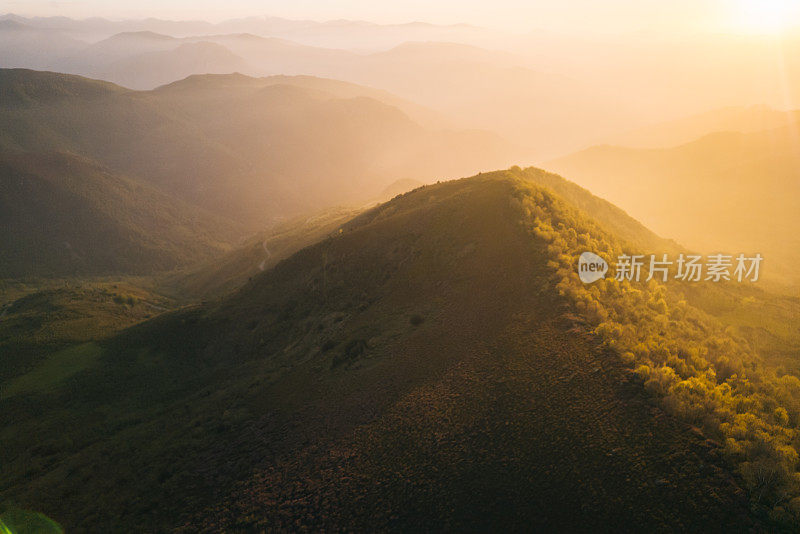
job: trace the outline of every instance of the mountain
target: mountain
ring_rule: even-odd
[[[63,74],[34,71],[23,69],[8,69],[0,71],[0,94],[2,98],[2,109],[9,110],[23,108],[29,108],[39,105],[56,105],[67,104],[77,101],[85,101],[92,102],[127,92],[126,90],[111,83]]]
[[[22,67],[36,69],[47,68],[56,58],[73,53],[85,48],[86,44],[60,32],[47,29],[38,28],[16,20],[4,19],[0,21],[0,66],[8,68]]]
[[[796,512],[791,487],[791,427],[797,416],[791,379],[772,377],[744,343],[733,338],[720,323],[686,301],[674,284],[598,282],[588,287],[578,281],[574,265],[580,250],[593,250],[607,258],[639,249],[610,230],[613,225],[644,237],[640,225],[604,202],[544,171],[516,168],[415,189],[349,220],[328,237],[293,254],[223,298],[162,315],[79,351],[78,368],[50,377],[46,396],[34,380],[56,364],[45,362],[1,384],[0,417],[5,459],[0,495],[77,530],[329,530],[508,529],[589,530],[775,530]],[[597,219],[555,191],[556,187],[583,201]],[[752,506],[739,485],[752,489]],[[766,514],[775,501],[788,503]]]
[[[215,258],[181,272],[171,273],[162,278],[157,285],[159,290],[180,301],[217,298],[243,285],[250,279],[301,249],[326,238],[335,237],[344,223],[366,209],[357,210],[347,209],[328,209],[308,217],[295,218],[254,236],[245,243],[219,258]],[[525,171],[527,179],[552,190],[572,204],[594,217],[622,239],[642,249],[673,253],[684,252],[676,243],[660,238],[620,209],[560,176],[532,168]],[[381,193],[381,200],[391,199],[425,185],[412,180],[398,180]]]
[[[602,142],[625,145],[649,138],[649,124],[659,124],[714,108],[745,108],[759,103],[778,109],[800,108],[797,89],[800,70],[800,42],[796,31],[779,36],[708,33],[651,38],[638,34],[620,36],[597,34],[565,35],[537,28],[525,33],[501,32],[465,25],[440,26],[421,23],[382,25],[343,20],[323,22],[257,17],[220,22],[144,20],[112,21],[97,19],[78,21],[62,18],[26,18],[5,15],[4,22],[91,43],[77,47],[30,47],[30,43],[8,41],[8,61],[0,66],[46,69],[117,81],[103,70],[107,63],[98,48],[113,48],[116,40],[132,43],[127,55],[140,55],[153,45],[166,52],[188,42],[210,41],[222,46],[247,63],[246,75],[304,74],[344,80],[385,90],[451,117],[459,127],[488,129],[529,148],[524,160],[539,163]],[[731,125],[724,111],[717,117],[698,118],[696,126],[685,130],[677,123],[672,134],[654,140],[686,142],[712,131],[702,127]],[[164,79],[141,77],[136,88],[152,88]],[[238,72],[239,67],[218,65],[217,72]],[[32,50],[37,56],[29,62],[24,59]],[[679,91],[674,88],[674,80],[681,80]],[[189,67],[176,71],[182,77]]]
[[[361,55],[350,51],[309,46],[273,37],[262,37],[247,33],[242,34],[228,34],[188,37],[184,40],[191,42],[201,40],[213,42],[226,47],[236,54],[246,59],[251,66],[251,71],[246,72],[262,75],[285,75],[310,74],[330,76],[340,71],[341,65],[360,60]]]
[[[27,96],[0,103],[0,148],[11,150],[71,152],[97,161],[114,172],[150,184],[177,198],[260,230],[280,219],[340,204],[358,205],[374,197],[396,179],[409,178],[427,182],[443,176],[465,174],[506,162],[515,150],[507,142],[486,132],[424,129],[397,108],[367,96],[339,98],[322,87],[312,89],[306,78],[298,86],[236,75],[197,75],[153,91],[138,92],[77,77],[28,71],[1,70],[0,92]],[[47,95],[60,90],[59,100]],[[61,95],[69,85],[71,93]]]
[[[148,52],[118,60],[106,66],[98,76],[123,86],[135,89],[147,89],[172,82],[196,73],[209,74],[224,74],[250,70],[247,62],[224,47],[215,43],[201,41],[194,43],[185,43],[172,50],[163,50]]]
[[[526,147],[525,159],[533,161],[565,153],[601,140],[618,131],[639,123],[626,107],[626,100],[613,91],[588,91],[586,85],[569,74],[554,73],[521,56],[464,44],[439,40],[415,40],[417,33],[412,25],[404,29],[407,37],[394,48],[367,53],[301,44],[273,36],[265,37],[248,32],[224,33],[206,33],[177,37],[146,31],[122,32],[70,54],[56,54],[47,65],[46,69],[111,81],[134,89],[148,89],[195,74],[240,72],[249,76],[302,75],[332,78],[388,91],[404,99],[435,110],[459,128],[489,130]],[[202,42],[218,44],[213,60],[200,60],[178,47]]]
[[[628,122],[623,102],[616,101],[612,95],[590,92],[578,81],[569,76],[536,69],[520,56],[458,43],[432,41],[406,42],[388,50],[364,54],[308,46],[250,36],[212,36],[202,37],[226,46],[249,62],[260,75],[303,74],[343,80],[388,91],[402,98],[439,112],[460,128],[493,131],[525,147],[527,159],[559,154],[601,139]]]
[[[86,47],[73,57],[65,56],[54,64],[54,68],[68,72],[86,70],[96,70],[109,63],[145,53],[171,50],[181,44],[180,40],[170,36],[147,31],[140,32],[125,32],[117,34]]]
[[[380,24],[355,20],[335,20],[322,22],[309,20],[294,20],[270,16],[237,18],[214,23],[195,20],[166,20],[154,18],[135,20],[110,20],[98,17],[80,20],[63,17],[23,17],[12,14],[0,15],[2,21],[8,20],[43,30],[56,31],[89,42],[97,41],[119,33],[149,32],[184,37],[203,35],[248,33],[263,37],[284,39],[310,46],[341,49],[374,50],[390,48],[408,40],[423,41],[466,41],[472,44],[483,44],[497,41],[502,34],[498,31],[465,24],[441,25],[418,22],[399,24]]]
[[[689,247],[708,252],[759,253],[765,256],[765,271],[786,281],[797,281],[796,265],[800,258],[800,223],[793,197],[786,192],[796,190],[796,181],[800,168],[799,123],[789,126],[752,133],[720,132],[677,147],[662,149],[637,149],[606,146],[597,146],[548,163],[547,168],[568,176],[596,194],[611,201],[660,234],[672,237]]]
[[[150,187],[112,174],[90,161],[66,154],[6,154],[0,155],[0,221],[5,229],[0,239],[3,254],[0,258],[0,278],[107,274],[112,273],[150,273],[195,263],[227,251],[241,230],[234,225],[169,197]]]
[[[302,75],[275,75],[258,78],[235,74],[227,76],[191,76],[169,85],[169,90],[179,87],[195,90],[204,86],[209,91],[214,89],[219,90],[225,88],[239,91],[248,88],[264,88],[276,85],[292,86],[304,89],[314,94],[344,99],[367,97],[399,109],[415,122],[429,129],[454,129],[451,120],[444,115],[433,110],[398,97],[387,91],[334,79]]]
[[[81,19],[74,19],[63,16],[37,17],[24,17],[11,13],[0,16],[0,20],[11,20],[44,30],[57,31],[90,42],[96,42],[120,33],[134,33],[145,32],[161,34],[178,34],[187,30],[190,34],[210,32],[214,25],[201,21],[171,21],[152,18],[137,20],[127,20],[119,21],[96,17]]]
[[[800,112],[791,112],[776,110],[764,105],[727,107],[655,125],[612,137],[608,144],[633,148],[668,148],[689,143],[707,135],[720,132],[731,132],[750,133],[790,126],[800,120]]]
[[[250,72],[254,69],[243,59],[221,44],[204,39],[180,39],[147,31],[120,33],[81,49],[70,55],[63,55],[46,65],[52,70],[106,80],[134,89],[149,89],[178,80],[193,74],[245,72]]]

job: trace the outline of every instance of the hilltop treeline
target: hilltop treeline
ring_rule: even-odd
[[[721,443],[725,454],[747,485],[754,503],[767,509],[774,520],[796,524],[800,521],[800,474],[798,468],[800,409],[800,379],[793,375],[779,373],[753,351],[749,344],[720,322],[687,303],[672,283],[616,281],[613,277],[585,286],[579,279],[575,268],[578,256],[585,251],[593,251],[613,263],[619,255],[646,252],[618,239],[581,211],[570,206],[549,188],[531,184],[540,181],[541,170],[514,168],[507,171],[518,178],[515,203],[529,232],[546,243],[553,282],[575,312],[586,319],[609,347],[617,353],[666,410],[690,422]]]

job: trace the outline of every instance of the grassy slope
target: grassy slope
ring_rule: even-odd
[[[159,528],[310,527],[479,529],[491,520],[497,525],[587,528],[598,525],[655,530],[740,528],[754,524],[740,488],[721,467],[717,449],[687,427],[644,401],[638,386],[630,385],[617,357],[605,351],[568,312],[570,307],[553,286],[546,245],[521,226],[514,178],[497,174],[422,188],[353,219],[341,234],[292,255],[222,302],[162,316],[104,344],[104,354],[87,370],[66,380],[47,395],[15,395],[0,401],[4,474],[0,496],[42,511],[71,528],[137,530]]]
[[[219,258],[202,263],[180,272],[171,273],[158,278],[157,285],[161,290],[184,302],[219,297],[240,287],[254,276],[271,268],[276,264],[299,250],[317,242],[339,230],[342,224],[354,216],[359,211],[345,208],[332,208],[311,216],[296,218],[269,229],[254,236],[241,246]]]
[[[2,362],[0,369],[0,383],[4,383],[36,369],[39,364],[57,353],[65,353],[67,360],[71,349],[77,345],[97,342],[125,328],[154,316],[174,306],[170,300],[143,288],[139,284],[123,281],[72,281],[65,280],[51,282],[38,287],[12,288],[5,292],[10,294],[7,302],[0,302],[0,355]]]
[[[110,174],[107,170],[86,159],[64,154],[7,154],[0,154],[0,223],[6,230],[0,236],[0,277],[92,275],[111,273],[142,273],[171,269],[203,260],[225,251],[241,231],[236,225],[174,199],[148,186]]]

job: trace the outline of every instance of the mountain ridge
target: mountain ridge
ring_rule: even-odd
[[[57,484],[53,476],[34,474],[21,492],[18,459],[40,454],[25,445],[30,429],[18,429],[7,450],[14,460],[0,495],[13,495],[69,525],[117,529],[123,508],[138,525],[213,530],[280,528],[414,528],[423,525],[466,527],[491,521],[514,526],[514,517],[544,528],[606,524],[664,530],[695,526],[765,529],[760,515],[751,511],[739,486],[744,477],[730,475],[720,448],[642,396],[643,369],[633,372],[606,337],[607,326],[594,330],[595,321],[624,320],[581,294],[571,260],[572,248],[629,247],[550,190],[533,184],[543,171],[513,169],[418,188],[353,218],[333,234],[283,260],[226,297],[164,315],[123,332],[106,343],[97,365],[61,386],[66,402],[54,418],[73,417],[101,399],[112,407],[103,419],[83,421],[73,452],[57,453],[58,468],[81,474],[93,495]],[[659,287],[627,291],[622,299],[653,299],[653,309],[635,307],[642,333],[660,327]],[[17,395],[6,399],[3,414],[46,407],[53,399]],[[84,450],[80,445],[110,426],[121,430]],[[126,444],[125,463],[109,462],[122,439]],[[117,422],[113,406],[126,406],[126,419]],[[611,280],[596,289],[616,294]],[[685,365],[700,366],[703,359],[687,357]],[[150,478],[131,476],[146,471]]]
[[[262,81],[237,77],[193,77],[186,82],[156,91],[139,92],[103,85],[115,89],[97,98],[81,98],[79,94],[68,94],[62,101],[32,100],[24,106],[0,107],[0,149],[66,151],[96,160],[112,171],[150,184],[173,196],[259,231],[282,218],[309,212],[334,204],[361,205],[397,179],[409,177],[428,182],[443,175],[460,175],[510,159],[516,147],[486,132],[425,129],[397,107],[378,100],[384,93],[328,82],[302,78],[299,86],[285,85],[275,90],[276,82],[286,82],[284,78]],[[62,80],[63,75],[2,70],[0,80],[29,76],[35,85],[47,87],[49,80]],[[75,83],[95,87],[84,78],[65,77]],[[246,81],[222,87],[219,82],[232,80]]]

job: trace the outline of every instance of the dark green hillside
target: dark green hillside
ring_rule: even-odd
[[[4,383],[32,371],[43,362],[52,362],[44,367],[47,376],[54,368],[79,369],[81,358],[74,355],[97,349],[96,343],[127,327],[162,313],[173,306],[171,300],[129,282],[117,281],[102,281],[72,282],[64,280],[52,282],[40,290],[31,291],[0,305],[0,353],[2,360],[0,371],[0,383]],[[52,384],[47,380],[41,380],[42,373],[34,373],[31,379],[22,380],[11,388],[18,390],[22,387],[43,391]]]
[[[419,188],[350,220],[340,232],[292,255],[219,302],[165,314],[100,344],[101,353],[82,354],[85,370],[54,381],[46,395],[0,383],[0,439],[3,443],[0,498],[43,512],[71,530],[112,531],[209,530],[499,530],[765,531],[764,524],[752,515],[739,476],[730,475],[719,445],[655,405],[657,390],[651,399],[612,347],[603,345],[605,329],[592,330],[599,308],[575,297],[558,249],[573,238],[587,245],[621,247],[619,240],[547,189],[532,185],[512,170]],[[646,313],[635,292],[612,303],[638,317],[644,333],[660,320]],[[45,375],[49,368],[36,367],[14,383]]]
[[[220,176],[236,177],[243,173],[242,163],[228,153],[225,148],[207,140],[190,125],[172,116],[167,108],[155,105],[133,92],[103,83],[116,89],[90,99],[85,96],[97,82],[79,77],[14,69],[0,69],[0,85],[48,87],[51,75],[57,81],[65,77],[80,88],[59,99],[42,98],[32,99],[23,105],[0,101],[0,148],[17,151],[40,152],[45,151],[70,152],[98,162],[114,172],[153,185],[184,201],[199,204],[213,196],[215,210],[232,212],[229,199],[237,194]],[[219,184],[217,189],[204,190],[212,181]]]
[[[228,249],[240,231],[235,225],[171,198],[149,186],[112,175],[107,170],[88,160],[64,154],[7,154],[0,154],[0,225],[4,230],[0,236],[0,278],[39,276],[91,275],[105,273],[145,273],[176,268],[207,259]]]

